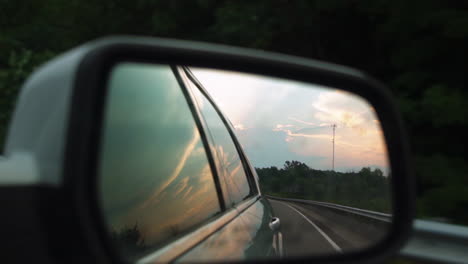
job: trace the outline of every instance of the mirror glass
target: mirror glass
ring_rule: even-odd
[[[101,134],[98,168],[98,195],[103,222],[109,234],[109,240],[123,259],[132,262],[176,261],[181,262],[247,260],[340,254],[368,249],[383,239],[390,227],[392,219],[391,174],[385,141],[379,120],[373,107],[361,97],[337,88],[252,74],[212,69],[163,65],[135,62],[124,62],[116,65],[110,73]]]

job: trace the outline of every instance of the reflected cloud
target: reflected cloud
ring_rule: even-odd
[[[280,129],[276,128],[272,130],[275,131],[282,131],[286,133],[288,137],[286,137],[286,139],[292,140],[291,137],[299,137],[314,138],[327,139],[331,140],[332,138],[332,136],[331,135],[323,134],[312,134],[296,133],[288,129]]]
[[[236,127],[236,131],[243,147],[254,164],[262,164],[281,166],[285,160],[297,159],[312,162],[311,166],[317,169],[331,169],[331,164],[333,131],[331,126],[336,124],[335,137],[335,168],[344,171],[361,166],[376,166],[388,171],[388,161],[385,143],[380,123],[373,107],[360,97],[345,91],[319,86],[280,79],[264,77],[256,75],[205,69],[201,70],[194,69],[194,73],[212,96],[216,102],[222,104],[222,109],[235,124],[243,124]],[[282,140],[286,145],[282,145],[268,140],[276,138],[275,134],[280,132],[284,134]],[[272,155],[255,155],[258,150]],[[275,152],[278,157],[272,165],[271,159]],[[283,159],[279,158],[288,155],[292,158]],[[242,129],[249,126],[248,130]],[[254,131],[262,131],[261,134]],[[215,79],[216,85],[212,84]]]
[[[124,63],[116,67],[111,76],[108,100],[103,131],[99,172],[99,188],[101,199],[101,206],[110,231],[124,230],[129,227],[137,226],[142,241],[149,247],[157,247],[164,241],[172,239],[205,220],[209,219],[221,211],[213,178],[201,138],[186,100],[170,67],[136,63]]]
[[[188,195],[189,195],[193,188],[193,186],[190,186],[189,188],[185,190],[185,191],[181,197],[182,201],[183,200],[187,199]]]
[[[240,130],[240,131],[244,130],[248,130],[247,129],[243,124],[235,124],[234,127],[236,130]]]
[[[310,122],[295,118],[288,117],[289,120],[297,121],[296,125],[289,125],[278,124],[272,131],[281,131],[285,133],[285,141],[290,143],[290,151],[294,152],[301,155],[324,156],[331,156],[333,135],[332,124],[336,124],[335,137],[335,153],[336,165],[350,168],[354,167],[374,165],[386,169],[388,165],[386,150],[380,123],[375,117],[374,109],[352,94],[345,92],[333,90],[322,91],[315,101],[311,103],[312,107],[309,111],[312,113],[309,117],[317,122]],[[324,159],[321,164],[326,167],[330,164]],[[296,144],[294,142],[298,137],[305,138]],[[316,141],[311,139],[322,139],[324,142]],[[307,143],[306,138],[310,139]]]
[[[180,174],[188,158],[192,153],[195,148],[196,144],[199,144],[200,137],[197,129],[195,127],[193,134],[193,138],[186,147],[177,165],[172,173],[168,178],[168,179],[161,184],[154,190],[152,195],[145,201],[141,205],[140,209],[144,209],[151,203],[156,203],[160,200],[158,198],[159,194],[175,181],[175,180]]]
[[[230,191],[234,189],[236,191],[230,193],[231,198],[235,201],[240,201],[244,199],[249,193],[249,189],[242,163],[241,163],[236,154],[231,151],[228,152],[224,150],[223,146],[217,146],[216,151],[220,160],[220,164],[222,169],[225,176],[225,181],[227,186]]]
[[[202,105],[201,112],[207,125],[210,129],[210,133],[217,159],[217,166],[220,172],[224,177],[229,194],[231,202],[237,202],[242,200],[250,194],[250,189],[245,172],[242,168],[242,163],[235,145],[234,142],[220,117],[212,105],[200,91],[195,87],[193,91],[197,102],[199,106]],[[248,131],[242,123],[238,123],[236,131]],[[203,104],[198,103],[199,102],[203,102]]]
[[[304,124],[308,125],[312,125],[315,126],[316,124],[311,122],[307,122],[293,117],[288,117],[288,119]]]

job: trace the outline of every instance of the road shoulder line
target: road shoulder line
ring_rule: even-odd
[[[291,206],[288,204],[281,202],[279,202],[289,207],[295,211],[300,215],[307,221],[324,237],[331,245],[336,251],[341,253],[342,251],[342,250],[326,233],[313,222],[298,210],[292,206]]]

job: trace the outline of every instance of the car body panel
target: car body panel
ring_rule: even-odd
[[[180,238],[168,242],[165,246],[147,253],[139,259],[138,263],[152,263],[156,261],[210,261],[255,259],[278,255],[277,247],[278,239],[278,230],[273,230],[268,226],[273,216],[272,209],[267,200],[261,197],[255,171],[245,156],[228,119],[219,109],[194,76],[189,77],[190,72],[179,66],[173,66],[174,73],[178,79],[180,88],[187,94],[186,99],[191,107],[194,118],[200,120],[198,130],[206,136],[205,150],[210,158],[214,160],[213,177],[217,178],[221,186],[218,194],[226,206],[216,219],[204,223],[196,229],[189,231]],[[232,179],[235,175],[222,168],[223,162],[217,150],[221,141],[225,144],[233,144],[230,150],[230,160],[239,166],[246,173],[239,176],[249,183],[242,188],[250,190],[245,198],[239,200],[238,190],[228,184],[235,185]],[[201,107],[211,104],[210,110]],[[215,132],[223,137],[213,137]],[[208,98],[211,102],[199,102]]]
[[[266,256],[282,256],[277,245],[279,230],[272,230],[270,227],[270,223],[274,217],[274,213],[268,201],[263,197],[243,212],[240,216],[244,222],[247,230],[251,237],[249,245],[245,252],[246,257],[249,259],[260,259]]]
[[[196,102],[195,95],[195,89],[199,89],[202,93],[212,104],[217,110],[217,114],[226,121],[224,124],[223,129],[230,134],[231,139],[236,146],[238,154],[240,159],[251,189],[250,196],[240,203],[235,204],[232,196],[234,191],[233,187],[226,184],[231,181],[226,177],[232,176],[218,169],[221,165],[219,158],[216,152],[216,142],[213,141],[212,129],[203,115],[199,105],[195,103],[197,114],[201,117],[203,125],[210,147],[207,151],[211,151],[217,168],[218,168],[217,174],[220,179],[223,195],[227,208],[235,208],[240,214],[238,218],[234,219],[229,223],[182,257],[181,261],[187,260],[192,261],[223,260],[227,258],[238,259],[255,259],[271,255],[279,255],[276,244],[278,243],[278,231],[269,229],[269,224],[273,216],[272,208],[268,203],[268,201],[260,196],[257,176],[255,170],[246,157],[233,131],[234,130],[230,121],[220,110],[201,84],[187,68],[178,67],[178,72],[181,76],[185,87],[192,94],[191,99]],[[252,205],[252,200],[255,201]]]
[[[270,256],[279,256],[276,245],[274,244],[277,240],[276,235],[269,227],[270,220],[273,215],[270,207],[266,199],[260,198],[255,200],[253,204],[249,201],[241,205],[248,206],[241,213],[241,214],[205,240],[189,251],[177,260],[177,262],[195,262],[237,260],[261,259]]]

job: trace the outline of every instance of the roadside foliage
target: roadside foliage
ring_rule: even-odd
[[[409,132],[418,190],[417,216],[421,218],[437,218],[448,222],[468,225],[468,166],[466,160],[468,109],[465,105],[468,97],[466,68],[468,70],[468,2],[462,1],[414,0],[318,1],[303,0],[291,1],[220,1],[208,0],[186,1],[139,0],[135,1],[117,0],[90,1],[76,0],[49,0],[28,2],[23,1],[3,0],[0,7],[0,144],[2,147],[20,84],[37,66],[58,54],[77,45],[104,35],[123,34],[134,34],[204,41],[268,50],[333,62],[358,68],[381,80],[391,88],[402,112]]]

